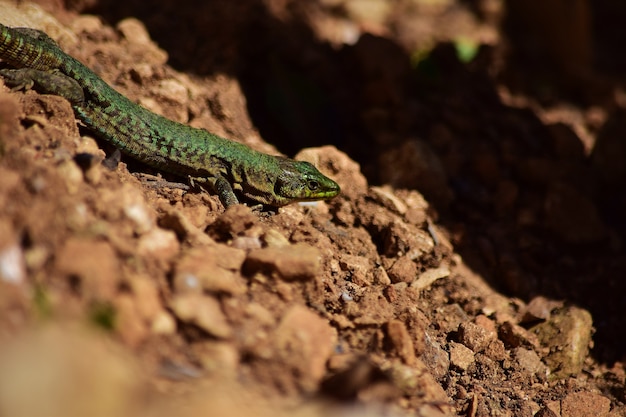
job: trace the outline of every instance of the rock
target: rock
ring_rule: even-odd
[[[387,337],[394,353],[403,360],[404,363],[411,366],[416,360],[413,342],[409,333],[403,322],[397,320],[393,320],[387,323],[386,330]]]
[[[245,282],[237,273],[243,264],[246,255],[244,251],[223,245],[216,245],[208,247],[198,247],[188,251],[176,262],[173,282],[175,291],[180,293],[204,291],[216,293],[220,292],[232,295],[239,295],[246,292]]]
[[[451,367],[455,368],[464,372],[466,372],[471,365],[473,364],[475,359],[473,351],[460,343],[450,342],[449,348],[450,352],[450,363]]]
[[[509,321],[506,321],[499,326],[498,333],[499,337],[504,343],[507,348],[513,348],[523,346],[535,348],[539,348],[539,341],[536,335],[520,326]]]
[[[508,356],[508,354],[505,348],[504,343],[500,340],[495,340],[490,342],[486,349],[485,348],[484,354],[492,360],[497,361],[501,361],[505,360]]]
[[[170,306],[177,318],[182,321],[197,326],[211,335],[220,338],[229,338],[232,334],[232,330],[226,318],[221,309],[220,303],[214,298],[197,294],[176,295],[172,300]]]
[[[349,274],[351,282],[355,283],[356,285],[363,286],[371,284],[372,278],[372,271],[374,267],[373,263],[368,257],[349,254],[345,253],[341,253],[339,256],[339,265],[342,271],[346,272]]]
[[[157,335],[171,335],[175,333],[177,328],[175,320],[169,312],[163,310],[159,312],[153,320],[151,324],[150,330],[152,334]]]
[[[157,228],[155,228],[140,237],[137,247],[137,253],[143,257],[150,257],[164,262],[168,262],[177,255],[180,249],[180,244],[175,233],[173,231]]]
[[[275,273],[283,279],[288,281],[297,280],[306,280],[314,278],[319,272],[320,264],[320,254],[319,250],[306,244],[298,243],[288,247],[278,248],[264,248],[250,251],[244,263],[243,269],[247,275],[251,275],[257,272],[263,272],[271,274]]]
[[[425,231],[415,226],[406,223],[400,220],[393,220],[382,227],[380,232],[383,240],[384,255],[391,257],[395,257],[399,255],[406,255],[409,259],[414,260],[418,259],[425,254],[431,253],[435,245],[430,235]]]
[[[136,308],[138,315],[147,322],[150,323],[163,311],[163,307],[156,281],[142,275],[136,275],[127,279],[129,285],[134,296]]]
[[[538,378],[542,381],[547,377],[547,368],[536,353],[531,350],[519,347],[512,350],[512,358],[520,369]]]
[[[447,375],[450,365],[449,353],[445,351],[439,343],[426,332],[424,334],[424,345],[423,352],[421,352],[420,358],[433,376],[435,378],[439,380]]]
[[[395,261],[386,271],[392,283],[396,283],[400,282],[411,283],[416,280],[417,276],[417,267],[415,263],[407,256],[402,256]]]
[[[550,351],[544,359],[555,378],[562,378],[572,375],[576,375],[581,372],[584,361],[587,356],[593,330],[591,314],[586,310],[572,306],[559,310],[547,321],[530,329],[537,335],[542,346],[548,347]]]
[[[488,330],[472,322],[464,322],[459,327],[459,342],[472,350],[473,352],[478,353],[484,351],[492,341],[496,340],[497,334],[493,331]]]
[[[279,358],[299,376],[299,385],[306,391],[310,392],[316,389],[326,371],[326,363],[333,352],[337,341],[337,334],[327,321],[303,306],[295,305],[286,312],[276,330],[274,342]]]
[[[238,350],[232,343],[220,341],[205,341],[207,342],[197,343],[193,346],[195,355],[198,357],[202,368],[212,373],[218,372],[222,375],[235,376],[240,359]]]
[[[0,281],[16,285],[21,285],[25,283],[26,275],[26,265],[24,252],[19,244],[18,237],[13,228],[8,222],[2,221],[0,224]]]
[[[427,270],[420,274],[415,281],[411,283],[411,288],[419,289],[420,290],[428,288],[436,281],[442,278],[448,277],[450,274],[450,269],[446,266],[441,266],[437,268],[432,268]]]
[[[57,254],[55,265],[58,273],[67,277],[68,281],[72,281],[69,285],[75,286],[77,291],[88,300],[111,299],[116,291],[120,282],[121,272],[117,257],[112,247],[108,242],[86,238],[73,237],[66,241]]]
[[[541,320],[547,320],[550,316],[551,311],[564,305],[562,301],[556,301],[548,299],[542,296],[539,296],[532,299],[522,311],[520,322],[522,323],[535,322]]]
[[[589,416],[598,417],[604,417],[609,415],[611,404],[610,399],[600,394],[588,392],[569,393],[561,402],[561,417],[585,417]]]
[[[134,297],[127,294],[120,294],[114,299],[115,311],[115,331],[120,336],[124,343],[132,347],[136,347],[148,337],[149,331],[146,322],[138,311]]]
[[[255,215],[249,207],[239,204],[230,207],[216,219],[214,223],[210,225],[209,230],[214,238],[218,238],[224,240],[229,240],[240,236],[259,238],[263,233],[263,228],[257,215]]]

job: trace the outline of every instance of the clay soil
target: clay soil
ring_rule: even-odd
[[[625,416],[626,194],[626,97],[622,86],[626,65],[622,51],[626,8],[610,1],[547,2],[433,0],[195,1],[39,1],[37,5],[0,3],[0,22],[43,29],[66,50],[127,97],[166,117],[239,141],[262,151],[309,160],[340,184],[343,194],[330,201],[257,211],[244,204],[224,210],[218,198],[182,179],[160,173],[117,151],[78,121],[66,99],[30,91],[12,91],[0,82],[0,416],[211,416],[216,415]]]

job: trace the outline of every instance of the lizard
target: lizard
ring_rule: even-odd
[[[238,195],[266,206],[279,207],[295,202],[312,201],[333,198],[340,193],[340,186],[308,162],[259,152],[241,143],[223,138],[203,129],[194,128],[168,119],[146,109],[115,90],[85,65],[65,52],[45,32],[29,28],[14,28],[0,24],[0,59],[12,68],[0,69],[0,75],[12,89],[28,89],[33,87],[40,92],[61,96],[70,102],[78,119],[98,136],[131,157],[161,171],[187,178],[215,192],[225,208],[240,203]]]

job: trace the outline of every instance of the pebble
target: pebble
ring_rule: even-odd
[[[521,313],[521,318],[520,322],[525,323],[549,319],[552,310],[563,307],[563,301],[554,301],[542,296],[537,296],[531,300]]]
[[[588,416],[599,417],[604,417],[609,415],[611,405],[611,401],[606,397],[600,394],[588,392],[569,393],[561,402],[561,417],[584,417]]]
[[[326,364],[334,350],[337,340],[337,334],[335,329],[331,327],[327,320],[322,318],[304,306],[296,305],[286,311],[275,333],[275,344],[278,354],[284,363],[293,369],[300,378],[300,385],[306,391],[312,391],[316,389],[326,372]]]
[[[229,247],[225,245],[217,245],[208,247],[199,247],[188,251],[175,262],[174,287],[177,293],[196,292],[202,290],[210,292],[219,292],[234,295],[239,295],[246,292],[246,282],[236,273],[241,267],[245,258],[245,254],[243,250]]]
[[[450,364],[450,360],[449,355],[437,341],[426,332],[424,334],[424,347],[420,357],[433,376],[439,380],[446,377]]]
[[[537,348],[539,347],[539,341],[536,335],[522,327],[509,321],[506,321],[499,326],[498,333],[499,337],[504,343],[507,348],[513,348],[523,346]]]
[[[549,370],[535,351],[519,347],[512,350],[512,358],[520,369],[538,378],[542,381],[546,379]]]
[[[441,266],[438,268],[433,268],[426,271],[420,274],[416,280],[412,282],[410,286],[417,289],[423,289],[428,288],[436,281],[442,278],[448,277],[450,274],[450,269],[446,266]]]
[[[496,340],[497,336],[497,333],[486,329],[477,324],[470,322],[465,322],[460,325],[458,330],[459,336],[459,342],[461,343],[476,353],[484,351],[492,341]]]
[[[127,346],[136,347],[147,338],[149,334],[149,330],[146,322],[138,311],[135,297],[128,294],[120,294],[114,299],[115,309],[115,330]]]
[[[170,306],[176,317],[180,320],[187,323],[194,324],[211,335],[221,339],[228,338],[232,335],[232,329],[221,309],[220,303],[212,297],[206,296],[199,294],[185,294],[181,295],[176,295],[171,301]]]
[[[572,306],[556,311],[549,320],[531,328],[532,332],[536,333],[542,345],[549,348],[550,353],[543,359],[551,370],[554,377],[561,378],[571,375],[578,375],[582,370],[584,361],[587,356],[593,330],[592,323],[592,317],[588,311],[580,308]]]
[[[398,320],[392,320],[387,323],[386,330],[387,336],[391,344],[393,352],[402,359],[405,364],[410,365],[414,364],[416,359],[414,347],[411,337],[404,323]]]
[[[180,248],[180,244],[175,233],[173,231],[157,228],[156,228],[141,236],[137,245],[137,252],[140,256],[154,258],[164,262],[168,262],[174,258],[179,252]]]
[[[176,322],[173,316],[164,310],[162,310],[155,316],[151,324],[150,328],[150,332],[155,335],[173,335],[176,331],[177,327]]]
[[[20,285],[24,283],[26,276],[26,270],[23,249],[16,243],[0,248],[0,280],[15,285]]]
[[[262,271],[276,274],[286,281],[301,280],[308,280],[313,278],[319,273],[320,267],[320,253],[318,249],[303,243],[299,243],[287,247],[277,248],[263,248],[250,251],[246,259],[243,267],[247,275],[252,275],[258,271]]]
[[[392,283],[398,283],[400,282],[411,283],[415,281],[417,276],[417,267],[415,263],[407,256],[402,256],[395,261],[387,271],[386,271]]]
[[[475,359],[473,351],[460,343],[450,342],[449,346],[450,356],[450,366],[459,370],[466,372],[473,363]]]
[[[119,262],[115,252],[109,242],[86,238],[74,237],[67,240],[57,253],[55,265],[58,272],[68,278],[76,276],[79,280],[79,290],[82,296],[89,300],[95,299],[99,300],[112,298],[116,292],[121,278],[121,272]]]

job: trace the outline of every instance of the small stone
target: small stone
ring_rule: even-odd
[[[126,217],[134,223],[136,230],[136,232],[140,234],[145,233],[153,228],[155,223],[154,214],[146,205],[145,200],[133,192],[133,193],[124,192],[123,194],[126,198],[133,201],[129,201],[125,204],[123,204],[123,211]]]
[[[172,315],[164,310],[162,310],[155,316],[151,324],[150,328],[150,332],[155,335],[173,335],[176,331],[176,322]]]
[[[137,347],[141,342],[145,340],[149,333],[146,323],[143,318],[138,312],[134,297],[127,294],[120,294],[114,299],[115,311],[115,331],[128,346]]]
[[[367,257],[343,253],[339,255],[339,265],[342,271],[344,271],[348,273],[350,277],[350,281],[356,285],[364,286],[370,283],[372,269],[374,265]]]
[[[471,322],[464,322],[459,327],[459,341],[464,345],[476,353],[484,351],[491,342],[497,338],[497,334]]]
[[[535,348],[539,348],[539,341],[536,335],[520,326],[509,321],[506,321],[501,324],[498,330],[498,335],[507,348],[513,348],[523,346]]]
[[[433,376],[438,379],[444,378],[447,374],[450,366],[450,362],[449,355],[437,341],[426,332],[424,334],[424,347],[420,357]]]
[[[224,213],[217,218],[214,223],[210,225],[209,230],[213,236],[222,240],[229,240],[239,236],[254,237],[259,238],[263,233],[263,228],[257,215],[253,213],[249,207],[239,204],[227,208]]]
[[[140,256],[158,259],[164,262],[168,262],[174,258],[179,252],[180,248],[180,244],[175,233],[169,230],[156,228],[140,237],[137,248],[137,252]]]
[[[542,380],[546,379],[547,373],[547,368],[545,365],[534,351],[519,347],[512,350],[512,358],[522,370]]]
[[[73,161],[68,159],[60,163],[57,168],[58,172],[60,176],[65,182],[66,188],[69,194],[75,194],[79,191],[79,187],[83,182],[84,177],[82,172],[78,165]]]
[[[417,274],[417,267],[415,263],[407,256],[402,256],[395,261],[387,271],[386,271],[392,283],[398,283],[400,282],[411,283],[416,280]]]
[[[450,342],[450,365],[455,368],[464,372],[466,372],[471,365],[473,364],[475,359],[473,351],[460,343]]]
[[[438,326],[442,329],[443,332],[448,333],[458,330],[461,323],[469,321],[469,318],[463,309],[457,303],[442,306],[436,309],[436,314]]]
[[[319,272],[320,266],[320,254],[319,250],[306,244],[298,243],[288,247],[278,248],[264,248],[251,251],[248,255],[244,264],[244,270],[248,276],[260,271],[272,273],[276,273],[282,278],[287,281],[298,280],[306,280],[314,278]]]
[[[404,323],[397,320],[393,320],[387,323],[386,330],[387,336],[393,350],[403,361],[406,365],[412,365],[416,359],[414,347],[411,337]]]
[[[232,334],[232,329],[221,309],[220,303],[212,297],[205,296],[198,294],[186,294],[175,296],[171,302],[170,307],[178,319],[187,323],[193,324],[210,334],[218,338],[229,338]]]
[[[400,215],[404,215],[408,209],[407,205],[399,198],[394,195],[392,188],[388,186],[382,187],[378,187],[372,186],[370,189],[370,195],[374,197],[374,200],[380,203],[385,207]]]
[[[279,357],[288,366],[300,377],[299,385],[306,391],[312,391],[316,389],[326,372],[326,363],[333,352],[337,341],[337,334],[327,321],[305,307],[296,304],[286,312],[275,332],[275,344]]]
[[[591,314],[586,310],[572,306],[559,310],[553,314],[549,320],[530,329],[538,336],[542,346],[548,347],[550,352],[544,359],[555,378],[563,378],[570,375],[581,373],[584,361],[587,356],[593,330]]]
[[[245,281],[235,272],[239,270],[244,262],[245,254],[243,250],[233,248],[223,245],[216,246],[195,248],[187,252],[177,262],[175,266],[174,287],[177,293],[206,291],[211,292],[220,292],[235,295],[246,293]]]
[[[442,267],[429,269],[425,272],[421,273],[415,281],[411,283],[411,288],[420,289],[420,290],[425,289],[431,287],[434,282],[442,278],[448,277],[450,274],[450,269],[446,266],[440,266]]]
[[[547,320],[550,316],[551,311],[564,305],[562,301],[556,301],[548,299],[542,296],[538,296],[531,300],[522,312],[522,319],[519,321],[523,323],[534,322],[542,320]]]
[[[579,392],[568,394],[561,402],[561,417],[584,417],[588,416],[601,417],[605,417],[609,415],[611,404],[610,399],[600,394],[589,392]]]
[[[86,299],[111,299],[117,290],[121,275],[118,259],[112,247],[108,242],[84,238],[74,238],[67,240],[57,253],[55,266],[58,272],[70,279],[78,279],[78,282],[72,284]]]
[[[21,247],[16,243],[11,244],[0,249],[0,280],[15,285],[20,285],[24,283],[26,276],[26,269],[25,265],[24,254]]]
[[[199,359],[200,363],[204,369],[212,373],[218,372],[222,375],[229,375],[234,377],[240,360],[239,353],[237,349],[232,343],[220,341],[209,341],[209,342],[194,344],[194,353]]]
[[[504,360],[509,356],[505,348],[504,343],[500,340],[495,340],[490,342],[484,352],[486,356],[495,361],[502,361]]]
[[[425,231],[415,226],[411,225],[399,220],[392,220],[390,223],[382,227],[381,231],[384,254],[389,257],[396,257],[399,255],[405,255],[411,260],[417,260],[425,254],[431,253],[435,245],[431,236]]]
[[[274,229],[270,229],[264,234],[263,239],[268,247],[273,247],[277,248],[286,247],[290,245],[289,240],[281,233]]]
[[[163,309],[159,292],[155,281],[145,276],[134,276],[128,279],[135,301],[136,309],[139,316],[148,322],[152,322],[154,319]]]
[[[131,42],[136,43],[143,44],[147,44],[152,43],[148,32],[143,24],[139,20],[132,18],[126,18],[118,23],[117,28],[125,39]]]

